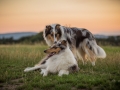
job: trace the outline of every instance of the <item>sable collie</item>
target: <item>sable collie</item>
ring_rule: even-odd
[[[106,56],[106,54],[104,50],[99,46],[98,46],[94,37],[91,32],[86,29],[82,28],[70,27],[61,26],[60,24],[51,24],[53,25],[48,25],[46,26],[44,31],[43,32],[43,36],[46,42],[49,46],[53,45],[55,43],[60,40],[67,40],[69,44],[69,47],[72,51],[75,57],[81,59],[83,62],[84,65],[87,61],[88,60],[90,60],[91,61],[93,66],[95,65],[95,62],[97,58],[105,58]]]
[[[41,69],[41,74],[43,74],[43,76],[47,76],[49,72],[50,73],[58,73],[58,76],[62,76],[64,74],[68,75],[69,73],[70,72],[77,71],[79,70],[77,62],[73,54],[69,48],[66,41],[65,40],[61,40],[63,41],[56,43],[58,44],[55,44],[50,48],[44,51],[45,53],[49,54],[47,58],[43,60],[41,60],[43,61],[39,63],[33,67],[29,67],[24,70],[24,72],[33,71],[31,70]]]

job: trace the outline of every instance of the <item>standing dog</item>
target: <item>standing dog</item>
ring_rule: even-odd
[[[43,36],[46,42],[49,46],[53,45],[53,44],[58,42],[56,41],[63,40],[67,40],[69,44],[69,46],[73,53],[76,58],[79,57],[81,59],[82,59],[84,65],[88,59],[89,59],[94,67],[96,59],[97,58],[105,58],[106,56],[106,54],[104,50],[99,46],[98,46],[94,37],[91,32],[83,28],[69,27],[62,26],[59,24],[51,24],[53,25],[48,25],[46,26],[44,31],[43,32]]]
[[[69,72],[73,71],[77,71],[79,70],[77,62],[73,54],[69,48],[69,46],[68,46],[66,41],[64,40],[60,42],[59,42],[51,47],[51,48],[44,51],[45,53],[49,54],[48,58],[43,60],[43,61],[36,65],[34,66],[36,67],[30,67],[25,69],[24,71],[26,72],[38,69],[40,68],[42,70],[41,73],[42,74],[44,75],[42,76],[47,76],[49,72],[50,73],[57,73],[58,71],[58,75],[61,76],[64,74],[68,75],[69,73]]]

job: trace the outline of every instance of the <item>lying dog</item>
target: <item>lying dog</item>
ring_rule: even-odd
[[[53,25],[48,25],[46,26],[44,31],[43,32],[43,36],[46,42],[49,46],[53,45],[55,43],[60,40],[67,40],[69,44],[69,46],[71,49],[73,53],[76,58],[79,57],[79,60],[80,58],[83,62],[83,64],[85,64],[88,58],[91,61],[93,66],[95,65],[95,62],[97,58],[105,58],[106,56],[106,54],[104,50],[98,45],[97,44],[95,39],[92,33],[86,29],[82,28],[70,27],[62,26],[59,24],[51,24]],[[87,55],[87,59],[86,57]]]
[[[77,71],[79,70],[77,62],[73,54],[69,48],[67,43],[64,39],[63,41],[57,43],[51,47],[51,48],[44,51],[45,53],[49,54],[49,56],[41,62],[38,64],[34,66],[36,67],[29,67],[24,70],[24,72],[32,71],[33,70],[39,69],[43,70],[41,72],[42,75],[43,73],[43,76],[47,76],[49,72],[50,73],[58,73],[58,76],[62,76],[64,74],[68,75],[69,73],[69,72],[73,71]]]

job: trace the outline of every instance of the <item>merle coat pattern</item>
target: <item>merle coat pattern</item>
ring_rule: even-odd
[[[54,24],[50,25],[47,25],[43,33],[44,38],[46,42],[49,46],[53,45],[55,43],[60,40],[67,40],[69,44],[69,46],[71,49],[73,53],[76,58],[79,57],[79,60],[80,58],[83,62],[84,65],[87,61],[88,60],[90,60],[91,61],[93,66],[95,65],[96,58],[104,58],[106,57],[106,53],[105,52],[101,47],[97,45],[96,41],[92,33],[86,29],[85,28],[81,28],[71,27],[62,26],[59,24]]]

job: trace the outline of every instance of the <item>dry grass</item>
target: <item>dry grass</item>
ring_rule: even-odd
[[[1,45],[0,48],[0,90],[6,90],[4,89],[12,90],[16,89],[21,90],[38,90],[42,89],[49,90],[69,90],[86,89],[84,90],[90,89],[94,90],[98,89],[109,90],[116,90],[120,88],[120,49],[119,47],[115,47],[109,46],[103,47],[105,50],[107,54],[107,58],[105,59],[98,59],[95,67],[92,67],[91,63],[89,61],[87,65],[83,66],[81,61],[79,61],[79,67],[81,68],[79,72],[77,73],[73,73],[67,76],[59,77],[56,75],[51,75],[51,74],[44,78],[43,76],[39,74],[39,71],[36,71],[25,73],[23,71],[26,67],[31,66],[32,66],[38,62],[43,58],[45,54],[43,52],[47,47],[48,46],[40,45]]]

